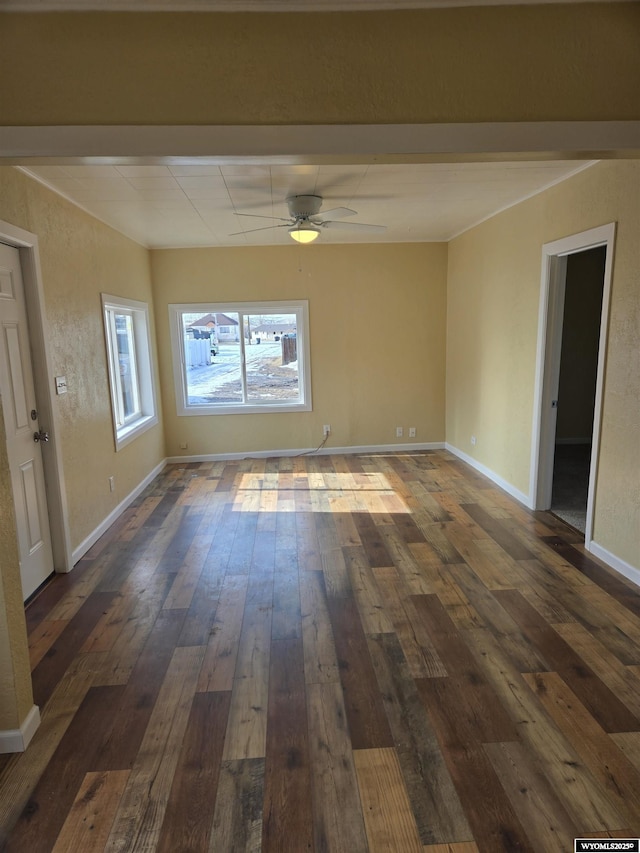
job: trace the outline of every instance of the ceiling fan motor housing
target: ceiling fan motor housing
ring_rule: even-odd
[[[306,219],[319,213],[323,200],[320,196],[312,195],[298,195],[287,198],[287,202],[291,216],[296,219],[301,218]]]

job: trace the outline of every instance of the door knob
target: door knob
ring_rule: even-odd
[[[41,430],[34,432],[34,442],[49,442],[49,436],[48,432]]]

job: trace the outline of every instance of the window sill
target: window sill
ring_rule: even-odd
[[[178,416],[210,416],[248,414],[268,414],[302,412],[312,411],[312,406],[310,402],[275,405],[277,404],[240,405],[235,405],[231,404],[227,406],[220,405],[214,406],[193,406],[181,409],[177,411]]]
[[[132,423],[116,431],[116,451],[118,451],[137,438],[143,433],[158,423],[158,417],[155,415],[144,416]]]

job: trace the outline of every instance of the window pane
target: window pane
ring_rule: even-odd
[[[212,303],[169,305],[177,411],[179,415],[200,415],[279,411],[311,411],[311,401],[308,329],[308,302],[295,300],[288,302],[218,304]]]
[[[187,397],[187,405],[206,406],[214,404],[236,403],[243,402],[241,374],[241,354],[239,336],[239,319],[237,314],[203,314],[182,313],[182,321],[184,344]],[[224,326],[219,323],[224,316]]]
[[[123,416],[124,421],[139,413],[139,398],[136,375],[135,351],[133,329],[133,321],[130,314],[121,314],[115,313],[116,343],[120,381],[119,386]]]
[[[146,303],[102,293],[102,300],[106,342],[107,358],[116,450],[120,449],[157,423],[154,392],[154,384],[151,360],[148,317],[148,307]]]
[[[272,315],[245,315],[244,322],[247,398],[252,403],[261,402],[270,403],[291,402],[299,399],[299,384],[297,354],[297,327],[295,314]]]

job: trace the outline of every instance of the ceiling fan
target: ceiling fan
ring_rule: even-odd
[[[381,232],[385,230],[386,226],[352,222],[344,222],[340,220],[358,214],[355,210],[343,207],[332,208],[320,214],[320,210],[323,200],[321,196],[313,195],[294,195],[286,199],[290,214],[290,218],[267,216],[262,216],[254,214],[236,213],[237,216],[247,216],[266,219],[277,220],[285,224],[265,226],[247,231],[237,232],[231,236],[276,228],[287,228],[291,237],[299,243],[310,243],[318,237],[322,229],[326,228],[358,231]]]

